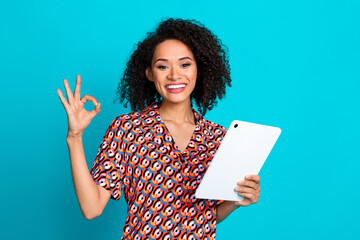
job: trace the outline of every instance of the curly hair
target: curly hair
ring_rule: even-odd
[[[194,20],[187,20],[170,18],[160,23],[156,31],[147,33],[147,37],[142,41],[138,43],[136,48],[128,61],[122,78],[117,87],[117,97],[114,102],[118,99],[126,108],[129,101],[131,106],[132,111],[138,111],[155,101],[161,101],[161,96],[157,91],[153,83],[147,79],[145,72],[146,68],[151,66],[151,63],[156,46],[163,41],[170,39],[175,39],[181,41],[190,48],[194,55],[198,70],[198,74],[195,87],[191,95],[191,102],[195,102],[201,115],[205,115],[206,111],[212,109],[217,103],[217,99],[222,99],[225,95],[226,86],[231,87],[230,68],[227,53],[227,49],[218,38],[202,24]]]

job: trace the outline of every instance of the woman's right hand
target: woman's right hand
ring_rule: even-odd
[[[76,137],[81,136],[86,127],[90,124],[91,120],[101,111],[100,107],[100,103],[96,101],[96,100],[93,96],[87,95],[83,96],[80,100],[80,95],[81,79],[80,75],[77,75],[75,90],[73,95],[66,79],[64,79],[64,84],[67,96],[68,102],[65,98],[60,89],[56,89],[62,104],[66,110],[68,121],[68,137]],[[88,111],[84,108],[84,104],[90,100],[96,106],[92,111]]]

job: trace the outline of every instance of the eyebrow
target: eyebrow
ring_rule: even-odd
[[[154,64],[159,61],[163,61],[167,62],[169,60],[166,59],[161,58],[157,59],[154,63]],[[179,60],[183,60],[188,59],[192,61],[194,60],[189,57],[183,57],[178,59]]]

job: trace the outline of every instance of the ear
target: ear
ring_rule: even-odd
[[[152,73],[152,72],[150,67],[147,67],[145,72],[146,76],[147,77],[149,81],[153,82]]]

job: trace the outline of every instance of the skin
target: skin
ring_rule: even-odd
[[[69,150],[71,168],[74,187],[81,211],[86,219],[90,220],[100,215],[105,207],[110,197],[110,193],[105,189],[94,182],[90,174],[85,157],[82,139],[83,132],[90,123],[93,118],[101,111],[99,102],[93,97],[89,95],[85,95],[80,100],[81,77],[77,74],[76,84],[74,94],[72,93],[67,80],[63,79],[67,97],[67,101],[59,88],[57,92],[61,102],[63,105],[67,114],[68,124],[68,133],[66,138]],[[92,101],[95,107],[92,111],[88,111],[84,108],[84,104],[88,101]]]
[[[146,75],[149,80],[153,82],[157,90],[163,99],[159,107],[160,116],[174,139],[179,150],[183,152],[187,146],[195,128],[195,117],[192,111],[190,95],[195,87],[198,72],[196,62],[193,54],[188,46],[177,40],[166,40],[158,45],[155,50],[151,65],[146,70]],[[105,189],[94,182],[87,167],[82,141],[82,134],[91,121],[100,111],[100,104],[93,96],[85,95],[80,100],[80,93],[81,79],[78,74],[74,94],[72,93],[67,80],[63,79],[67,97],[67,101],[59,88],[57,90],[60,100],[64,107],[68,118],[68,130],[67,141],[69,150],[73,182],[75,190],[82,213],[86,219],[92,219],[100,215],[105,207],[110,197],[110,193]],[[245,198],[241,201],[225,201],[218,206],[217,211],[217,222],[219,223],[240,206],[247,206],[258,202],[260,189],[260,177],[257,175],[247,175],[243,181],[239,181],[234,189]],[[185,84],[185,88],[181,91],[169,91],[168,85]],[[84,105],[87,101],[92,101],[95,107],[92,111],[85,110]]]
[[[190,103],[190,95],[195,87],[197,75],[197,66],[194,55],[188,46],[177,40],[167,40],[157,45],[152,60],[151,67],[146,68],[146,75],[149,80],[153,82],[159,94],[163,97],[162,106],[167,104],[188,106]],[[166,86],[171,85],[175,85],[177,84],[185,84],[186,86],[185,90],[180,93],[173,93],[169,92]]]
[[[190,140],[196,126],[195,121],[190,102],[190,95],[195,87],[197,75],[197,67],[193,53],[185,44],[177,40],[168,40],[159,44],[155,49],[152,61],[151,66],[146,69],[146,75],[149,81],[153,82],[157,90],[163,99],[159,107],[159,112],[162,119],[175,141],[181,152],[184,152]],[[173,85],[179,85],[181,84],[186,85],[182,92],[173,93],[168,90],[166,86]]]

